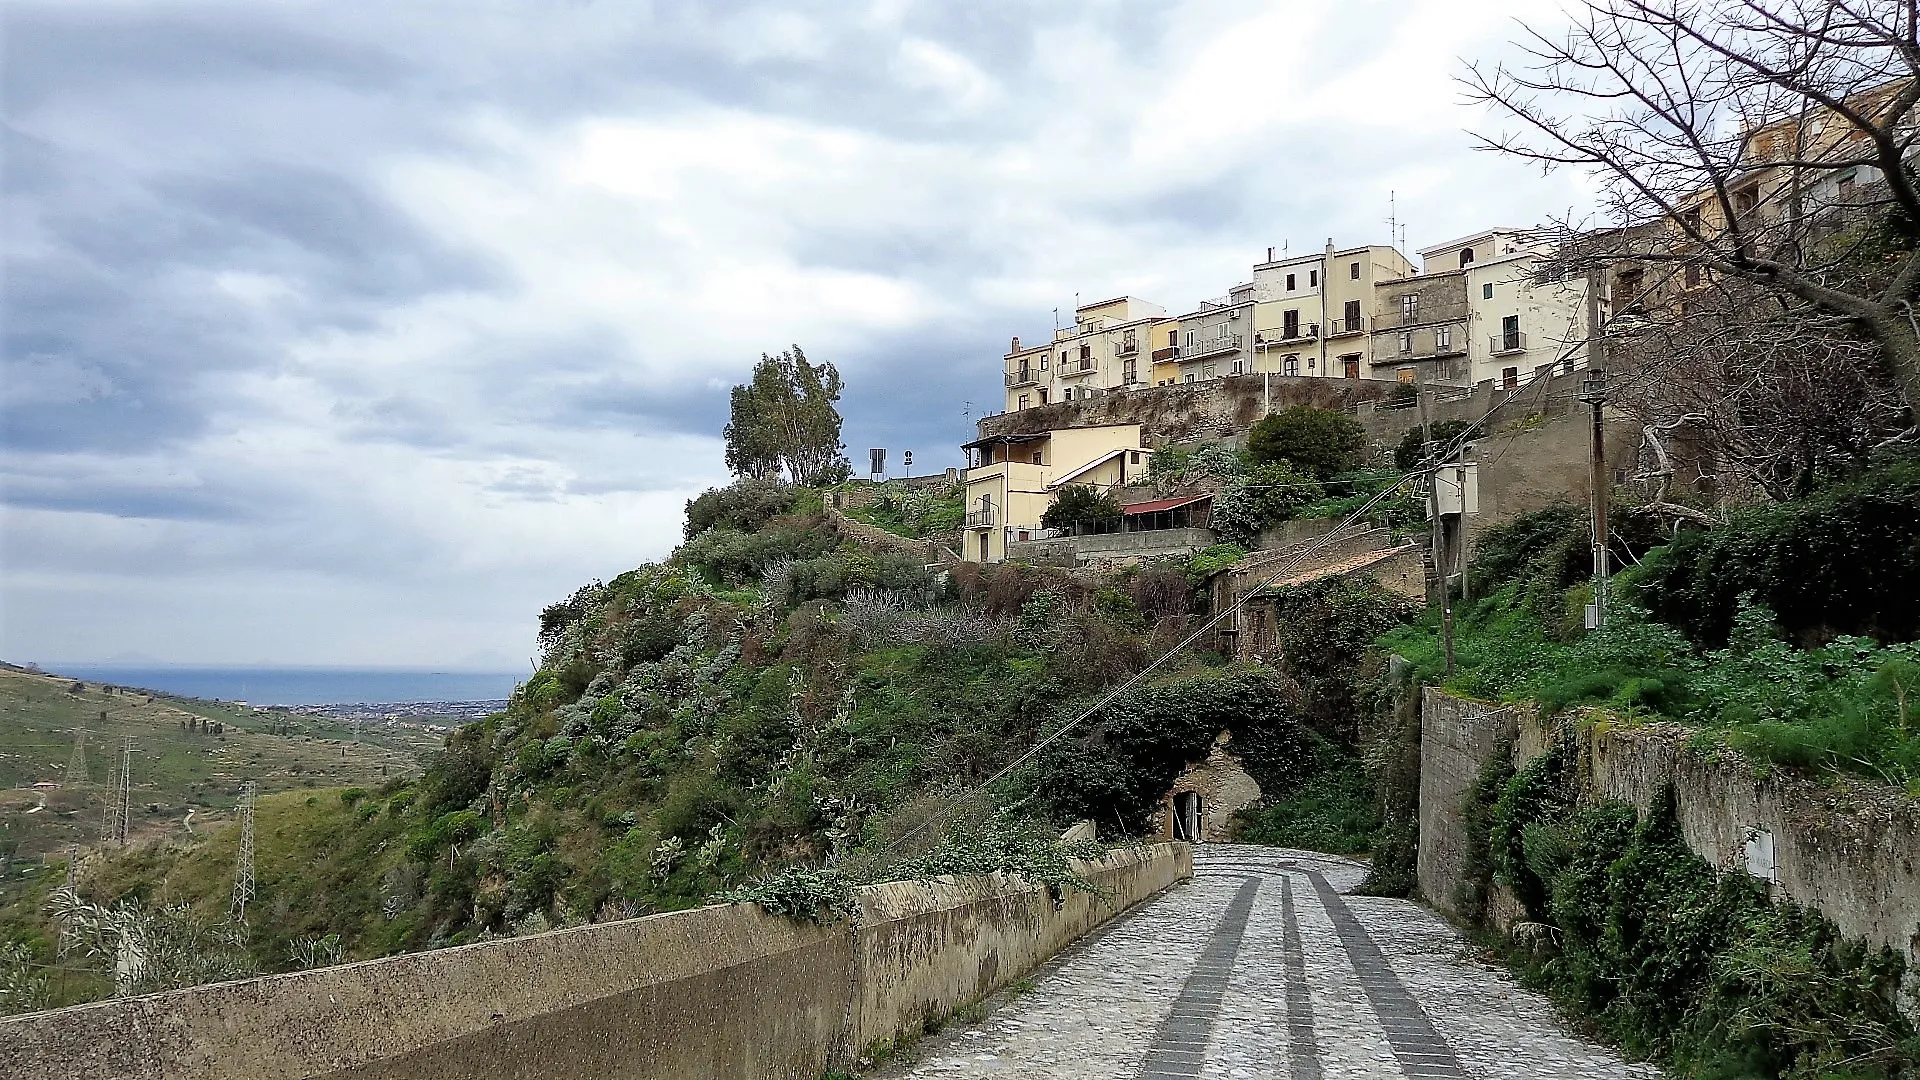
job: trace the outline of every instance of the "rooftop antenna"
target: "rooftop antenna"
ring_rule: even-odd
[[[1397,201],[1396,192],[1390,188],[1389,197],[1389,217],[1387,221],[1389,228],[1389,245],[1396,244],[1399,233],[1397,217]]]
[[[1056,331],[1060,328],[1058,307],[1057,306],[1053,308],[1053,324]]]

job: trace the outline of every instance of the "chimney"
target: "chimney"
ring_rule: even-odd
[[[1011,346],[1009,352],[1011,353],[1019,351],[1021,347],[1020,338],[1017,336],[1013,336],[1011,340]]]
[[[1274,260],[1274,249],[1272,245],[1267,248],[1267,254],[1266,261],[1270,263]]]

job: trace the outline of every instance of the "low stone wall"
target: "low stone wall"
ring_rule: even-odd
[[[901,553],[917,559],[927,565],[951,565],[959,561],[959,556],[950,548],[933,540],[919,540],[900,536],[877,526],[851,519],[836,507],[828,506],[824,512],[836,533],[843,538],[879,550]]]
[[[725,905],[378,960],[0,1019],[0,1075],[13,1080],[169,1080],[225,1080],[511,1078],[619,1078],[623,1080],[814,1079],[830,1067],[846,1067],[863,1050],[1001,987],[1114,916],[1191,875],[1191,851],[1185,844],[1154,844],[1081,867],[1101,891],[1059,895],[1002,877],[894,883],[860,889],[860,917],[825,927],[771,916],[752,905]]]
[[[1675,786],[1677,815],[1684,841],[1699,857],[1724,870],[1746,869],[1748,839],[1764,832],[1772,842],[1771,891],[1774,896],[1820,910],[1844,935],[1905,954],[1909,965],[1907,1012],[1920,1017],[1920,805],[1891,791],[1855,783],[1822,784],[1777,773],[1758,778],[1750,764],[1732,755],[1710,758],[1687,749],[1688,729],[1669,725],[1539,718],[1535,709],[1474,702],[1427,687],[1423,700],[1418,868],[1420,889],[1430,902],[1451,913],[1461,871],[1460,800],[1483,762],[1509,746],[1517,768],[1547,749],[1557,737],[1572,736],[1579,755],[1579,777],[1589,795],[1631,803],[1644,812],[1668,782]]]

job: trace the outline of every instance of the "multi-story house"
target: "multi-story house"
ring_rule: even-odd
[[[1413,272],[1412,264],[1392,246],[1372,245],[1337,250],[1330,239],[1322,252],[1270,260],[1255,266],[1252,289],[1255,302],[1253,370],[1283,375],[1360,379],[1377,377],[1370,366],[1371,329],[1377,318],[1377,282],[1402,280]]]
[[[1025,347],[1017,337],[1005,357],[1006,410],[1010,412],[1149,383],[1154,326],[1166,320],[1163,307],[1129,295],[1076,308],[1074,326],[1056,329],[1050,343]]]
[[[1007,543],[1039,536],[1041,518],[1064,486],[1080,484],[1111,490],[1145,474],[1152,451],[1142,446],[1141,425],[1132,423],[994,436],[965,445],[972,460],[965,474],[965,514],[962,556],[970,562],[998,562],[1005,558]]]
[[[1552,366],[1568,371],[1587,364],[1587,283],[1584,276],[1570,276],[1551,262],[1549,251],[1520,228],[1495,228],[1421,250],[1424,273],[1401,280],[1378,282],[1375,291],[1379,314],[1371,336],[1373,377],[1426,384],[1468,386],[1491,379],[1510,389],[1535,372]]]
[[[1163,382],[1199,382],[1230,375],[1246,374],[1253,370],[1252,328],[1255,303],[1252,283],[1235,286],[1227,296],[1202,301],[1196,310],[1179,316],[1173,355],[1156,362],[1156,369],[1167,372]]]

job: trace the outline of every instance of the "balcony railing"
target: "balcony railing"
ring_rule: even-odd
[[[1125,356],[1137,354],[1139,347],[1137,338],[1135,339],[1123,339],[1119,342],[1116,351],[1116,355]]]
[[[1018,371],[1005,373],[1005,382],[1007,387],[1012,387],[1031,384],[1036,381],[1033,377],[1031,369],[1023,368]]]
[[[1256,348],[1265,348],[1318,339],[1319,333],[1319,323],[1308,323],[1287,327],[1283,326],[1280,330],[1271,332],[1273,337],[1256,336]]]
[[[1182,358],[1187,360],[1198,359],[1230,352],[1238,351],[1242,345],[1242,335],[1234,334],[1211,339],[1201,340],[1191,346]]]
[[[1367,333],[1367,319],[1363,316],[1358,317],[1338,319],[1329,323],[1326,336],[1330,338],[1363,333]]]
[[[1154,363],[1179,358],[1182,350],[1177,346],[1169,346],[1152,351],[1150,358]]]
[[[1521,332],[1513,332],[1494,336],[1489,339],[1489,349],[1491,354],[1496,356],[1516,354],[1527,351],[1526,335]]]
[[[969,529],[993,527],[994,521],[994,510],[989,508],[970,511],[965,515],[965,527]]]

